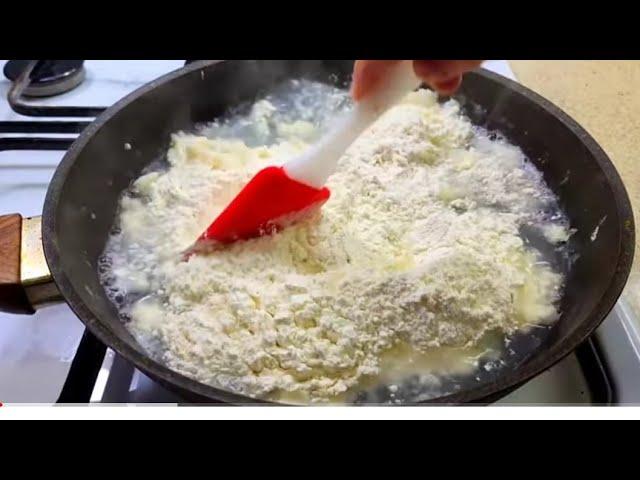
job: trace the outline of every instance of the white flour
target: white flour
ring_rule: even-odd
[[[489,332],[512,333],[528,325],[554,320],[562,279],[524,242],[519,230],[523,224],[539,224],[553,244],[569,238],[567,226],[560,220],[544,223],[539,214],[554,199],[518,149],[475,132],[453,102],[440,106],[431,92],[419,91],[386,114],[341,159],[338,172],[328,182],[333,197],[314,218],[275,235],[232,245],[226,250],[180,262],[180,253],[187,248],[255,172],[269,164],[280,164],[307,147],[303,141],[312,137],[312,125],[308,121],[279,124],[276,129],[283,140],[273,146],[249,148],[243,142],[177,134],[169,153],[170,170],[146,174],[133,184],[132,195],[122,198],[121,233],[113,237],[107,250],[108,284],[117,291],[146,296],[125,309],[132,321],[127,325],[141,342],[159,353],[167,366],[205,383],[257,397],[287,393],[308,401],[329,400],[354,389],[364,381],[381,374],[381,355],[400,348],[427,353],[446,347],[471,349]],[[260,127],[266,129],[274,109],[259,103]]]

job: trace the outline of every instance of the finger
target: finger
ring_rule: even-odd
[[[377,86],[383,78],[388,69],[400,60],[356,60],[354,67],[353,78],[351,92],[352,96],[355,101],[359,101],[375,90]]]
[[[462,82],[462,75],[458,75],[452,78],[442,81],[437,81],[430,85],[435,91],[442,95],[449,96],[456,92],[460,86]]]
[[[483,62],[479,60],[416,60],[414,63],[414,70],[417,75],[427,81],[443,81],[450,80],[469,71],[479,67]]]

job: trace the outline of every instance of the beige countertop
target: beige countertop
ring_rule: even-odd
[[[564,110],[586,129],[609,155],[623,179],[633,205],[636,222],[640,221],[640,162],[637,158],[640,146],[640,61],[608,61],[520,60],[508,61],[519,82],[537,92]],[[634,265],[624,295],[640,319],[640,249],[636,238],[636,252]]]

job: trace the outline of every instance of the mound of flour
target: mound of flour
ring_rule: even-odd
[[[118,233],[107,246],[105,282],[113,292],[124,292],[136,302],[123,306],[131,332],[171,368],[206,383],[259,398],[286,391],[311,401],[327,400],[357,387],[361,381],[380,374],[380,356],[400,345],[425,352],[442,347],[472,348],[487,332],[511,333],[531,324],[552,321],[563,280],[522,240],[521,226],[534,224],[553,229],[559,242],[570,235],[562,220],[545,221],[539,215],[554,198],[519,149],[475,131],[453,101],[439,106],[433,94],[422,89],[388,112],[349,149],[328,185],[333,197],[314,218],[272,236],[234,244],[225,250],[181,262],[180,255],[254,174],[268,164],[280,164],[306,149],[312,123],[304,122],[277,126],[282,139],[268,147],[250,147],[240,140],[176,134],[168,155],[170,169],[141,176],[122,199]],[[275,109],[261,102],[259,115],[269,117]]]

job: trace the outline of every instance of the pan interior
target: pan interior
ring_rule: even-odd
[[[218,117],[236,105],[254,100],[286,79],[303,77],[346,86],[352,66],[351,62],[333,61],[265,62],[247,61],[225,63],[196,69],[149,89],[107,116],[100,128],[84,136],[65,158],[68,168],[57,175],[55,216],[51,241],[59,257],[52,269],[63,272],[72,294],[66,296],[72,304],[81,304],[77,311],[86,311],[83,320],[100,331],[115,349],[129,352],[139,367],[187,391],[195,390],[211,398],[219,397],[216,391],[171,373],[151,360],[123,326],[114,307],[105,294],[98,273],[98,261],[115,218],[119,196],[142,171],[165,155],[171,134],[180,130],[191,131],[195,125]],[[595,326],[606,312],[600,301],[608,292],[622,253],[622,231],[632,220],[629,212],[619,210],[621,194],[611,182],[612,172],[606,168],[578,131],[540,104],[486,75],[474,74],[467,77],[458,98],[474,123],[499,132],[524,152],[543,173],[547,183],[555,193],[577,232],[571,239],[571,248],[579,254],[568,276],[561,306],[562,316],[554,326],[514,340],[515,350],[533,352],[514,361],[511,369],[523,371],[541,357],[561,350],[568,340]],[[501,383],[495,372],[486,374],[479,382]],[[463,390],[468,387],[463,381],[452,390]]]

